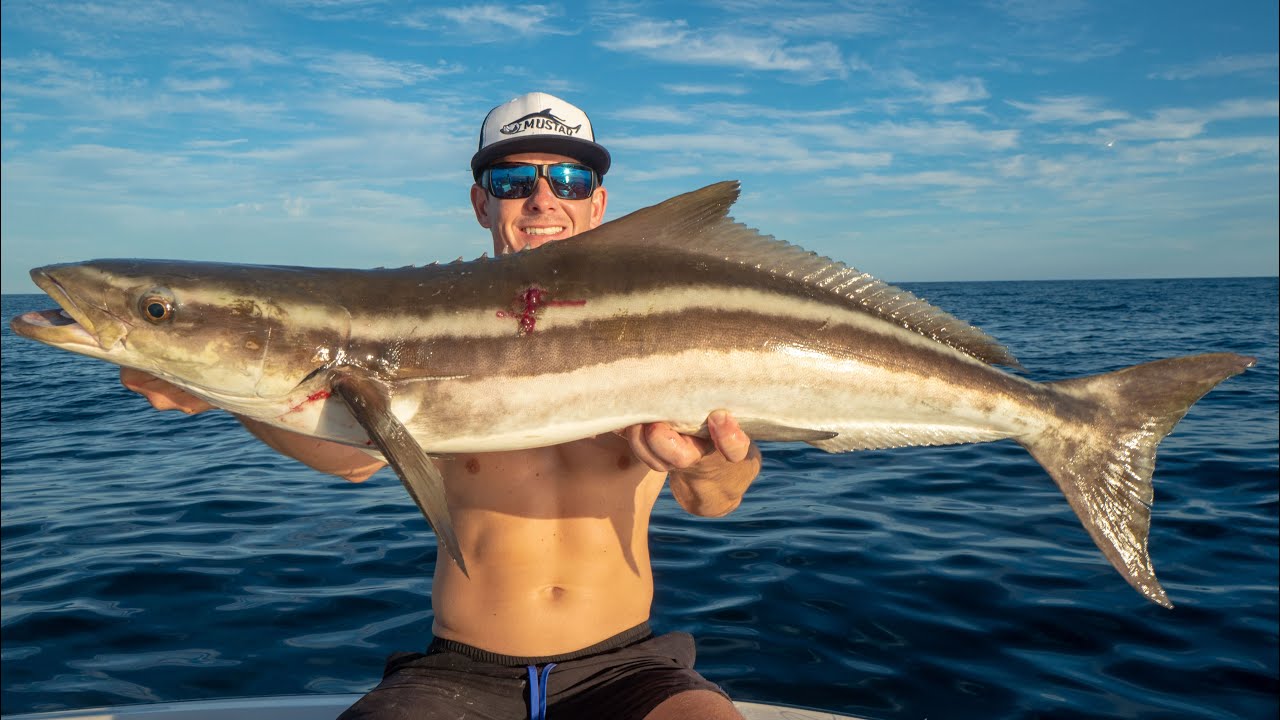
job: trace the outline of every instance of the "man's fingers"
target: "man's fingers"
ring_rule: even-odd
[[[128,368],[122,368],[120,375],[121,384],[128,389],[143,395],[156,410],[179,410],[187,414],[199,413],[214,408],[210,404],[161,379],[144,372]]]
[[[666,462],[657,455],[649,446],[647,438],[648,425],[634,425],[624,429],[621,433],[629,442],[632,452],[639,460],[652,469],[659,472],[667,472],[671,469]]]
[[[687,468],[697,463],[706,455],[716,450],[711,440],[679,434],[669,423],[653,423],[645,426],[645,437],[648,448],[666,464],[668,470]]]
[[[709,433],[716,449],[730,462],[741,462],[747,457],[751,446],[751,440],[742,430],[738,423],[728,412],[721,410],[713,411],[708,417],[707,424]]]
[[[151,380],[155,379],[153,376],[131,368],[123,367],[120,370],[120,380],[122,385],[126,388],[135,392],[139,392],[141,387]]]
[[[733,417],[727,411],[715,411],[706,419],[710,438],[705,438],[680,434],[669,424],[663,422],[633,425],[616,432],[626,439],[637,458],[655,471],[664,472],[689,468],[707,456],[717,452],[730,462],[740,462],[747,458],[751,448],[751,441]]]
[[[710,440],[678,434],[668,423],[654,423],[634,425],[617,432],[627,440],[635,456],[652,469],[659,472],[669,472],[673,470],[686,468],[696,463],[709,453],[715,451],[714,444]]]

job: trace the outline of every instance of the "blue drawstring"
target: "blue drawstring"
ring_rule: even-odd
[[[536,665],[527,666],[529,674],[529,686],[530,720],[545,720],[547,700],[547,684],[550,673],[557,663],[548,663],[542,670],[540,676]]]

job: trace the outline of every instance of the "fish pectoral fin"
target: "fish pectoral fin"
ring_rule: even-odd
[[[467,572],[459,543],[454,530],[445,493],[443,477],[435,464],[391,410],[389,392],[382,382],[362,371],[347,369],[336,371],[331,382],[332,392],[342,399],[397,474],[408,492],[423,513],[438,539],[463,572]]]

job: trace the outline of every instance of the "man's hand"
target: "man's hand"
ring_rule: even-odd
[[[674,495],[681,506],[692,514],[713,517],[722,516],[736,508],[746,490],[759,472],[761,461],[759,450],[727,411],[714,411],[706,418],[710,439],[679,434],[667,422],[631,426],[619,432],[628,441],[634,454],[654,471],[670,473],[669,480]]]
[[[199,398],[166,381],[144,372],[129,368],[121,368],[120,377],[122,385],[128,389],[142,394],[156,410],[180,410],[187,414],[194,414],[213,409],[214,406]]]
[[[751,441],[741,429],[736,420],[726,411],[714,411],[707,417],[707,427],[711,438],[683,435],[675,431],[670,424],[663,422],[635,425],[623,429],[620,433],[629,443],[635,456],[655,471],[664,472],[686,469],[700,462],[707,456],[717,453],[730,463],[742,462],[747,456],[751,447]]]

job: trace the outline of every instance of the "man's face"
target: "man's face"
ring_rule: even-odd
[[[596,227],[602,223],[607,201],[607,192],[603,186],[597,188],[591,197],[583,200],[562,200],[552,192],[546,178],[538,178],[533,195],[523,199],[503,200],[494,197],[484,188],[474,184],[471,190],[471,199],[477,219],[481,226],[490,229],[493,238],[495,254],[503,254],[538,247],[549,242],[565,239]],[[578,161],[565,156],[545,153],[520,153],[501,158],[498,162],[546,164]]]

